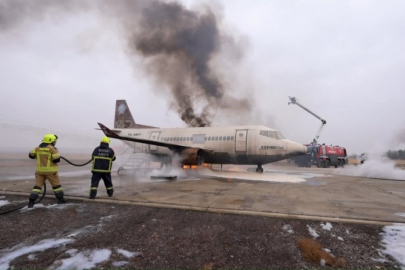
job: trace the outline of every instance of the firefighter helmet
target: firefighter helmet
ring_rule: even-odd
[[[46,134],[43,138],[43,143],[49,143],[49,144],[54,142],[56,141],[58,137],[54,134]]]
[[[110,143],[110,139],[106,136],[104,136],[101,140],[102,143],[106,143],[109,144]]]

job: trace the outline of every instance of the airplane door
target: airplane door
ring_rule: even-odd
[[[153,140],[158,140],[160,135],[160,132],[152,132],[150,136],[150,139]],[[157,147],[158,146],[154,145],[149,144],[149,151],[157,151]]]
[[[235,148],[235,151],[238,152],[246,152],[247,150],[247,130],[236,130]]]

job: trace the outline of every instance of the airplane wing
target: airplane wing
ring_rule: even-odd
[[[166,147],[173,151],[179,152],[185,149],[193,148],[197,148],[206,151],[213,151],[213,149],[211,149],[203,147],[192,147],[179,144],[170,143],[161,141],[147,139],[130,137],[126,137],[118,135],[116,131],[112,130],[111,130],[102,124],[98,123],[101,129],[107,137],[112,138],[128,141],[153,145],[164,147]]]

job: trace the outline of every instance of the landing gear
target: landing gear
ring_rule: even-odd
[[[203,154],[201,150],[200,149],[197,153],[196,161],[197,165],[197,166],[201,166],[204,162],[204,159]]]
[[[263,173],[263,169],[261,165],[258,165],[258,166],[256,170],[257,173]]]

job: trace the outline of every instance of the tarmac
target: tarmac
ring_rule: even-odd
[[[217,166],[182,170],[154,169],[137,171],[130,168],[113,172],[114,197],[110,198],[106,194],[104,185],[100,181],[99,192],[95,201],[178,209],[286,218],[298,219],[383,225],[394,223],[405,223],[405,181],[374,179],[360,177],[336,175],[335,168],[299,168],[286,162],[279,162],[263,166],[264,174],[256,174],[254,166]],[[35,162],[26,157],[17,155],[10,158],[1,157],[0,164],[0,194],[29,195],[34,183]],[[83,167],[75,167],[61,161],[59,171],[59,175],[66,197],[70,199],[88,201],[91,173],[91,164]],[[53,194],[48,183],[47,197],[52,198]],[[76,163],[85,163],[84,159],[71,160]],[[171,176],[159,180],[158,176]]]

